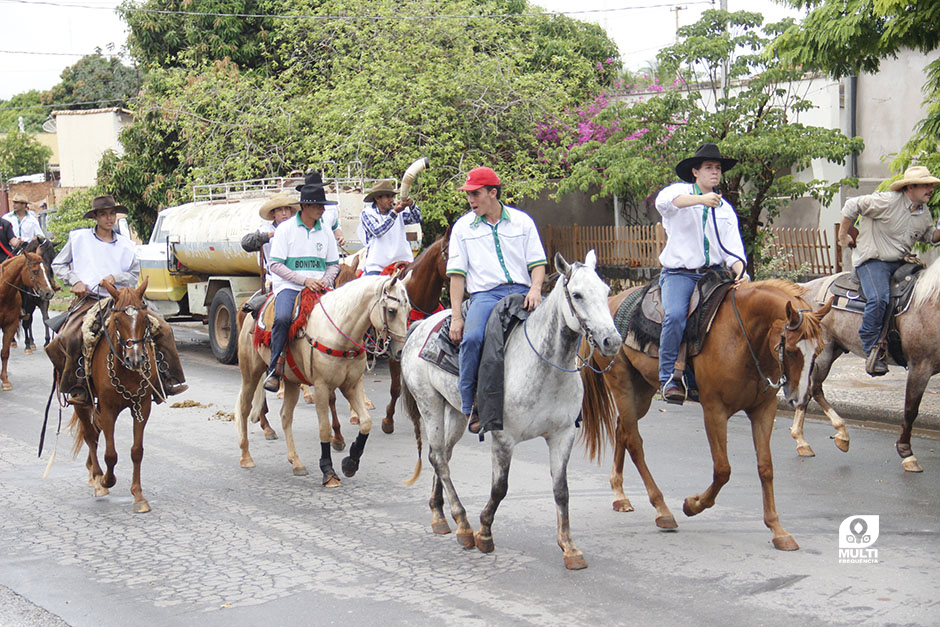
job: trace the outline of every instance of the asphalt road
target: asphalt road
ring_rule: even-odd
[[[430,466],[413,488],[401,484],[413,471],[416,455],[412,427],[400,411],[394,435],[373,430],[359,473],[334,491],[321,488],[318,475],[292,477],[283,440],[266,441],[255,424],[249,429],[256,469],[241,470],[234,425],[229,419],[239,387],[238,368],[216,364],[200,329],[177,329],[190,390],[181,397],[205,406],[154,409],[146,432],[142,487],[154,511],[134,515],[130,493],[130,415],[118,421],[118,481],[110,496],[94,499],[81,454],[73,460],[68,431],[55,438],[56,412],[42,460],[35,455],[52,368],[43,354],[27,356],[15,348],[9,368],[15,389],[0,395],[0,625],[217,625],[300,624],[477,625],[722,624],[726,625],[861,624],[937,624],[940,514],[938,440],[915,438],[914,447],[925,473],[903,474],[894,449],[895,432],[853,427],[850,453],[843,454],[828,442],[829,424],[808,420],[806,430],[818,457],[800,460],[787,433],[788,417],[779,418],[774,446],[776,502],[781,521],[802,548],[790,554],[774,550],[761,518],[761,495],[746,417],[733,416],[728,433],[733,475],[714,508],[692,519],[682,515],[681,501],[710,483],[711,464],[698,405],[676,408],[657,402],[641,425],[649,465],[680,525],[677,532],[660,532],[636,471],[628,466],[624,478],[636,512],[614,513],[608,483],[610,449],[598,467],[576,447],[569,468],[572,534],[590,566],[585,571],[567,572],[555,542],[555,517],[545,444],[537,440],[519,445],[511,468],[509,494],[496,515],[494,554],[462,549],[453,537],[430,532]],[[489,444],[468,435],[458,444],[452,464],[455,484],[475,523],[488,496],[490,471]],[[839,563],[839,523],[854,515],[879,515],[878,563]],[[319,455],[313,406],[299,406],[295,431],[301,457],[313,472]],[[382,362],[367,378],[367,392],[378,407],[388,402],[387,370]],[[347,442],[354,440],[356,429],[344,421]],[[47,478],[42,477],[54,447],[57,453]]]

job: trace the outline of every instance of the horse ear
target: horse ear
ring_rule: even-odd
[[[591,248],[586,255],[584,264],[593,270],[596,269],[596,264],[597,260],[595,251]]]
[[[101,283],[105,288],[116,302],[119,296],[119,292],[117,288],[109,281],[102,281]]]
[[[826,316],[831,310],[834,302],[834,296],[831,296],[825,304],[814,312],[814,315],[820,320]]]
[[[800,324],[801,320],[801,316],[799,312],[793,307],[791,302],[788,301],[786,304],[786,313],[788,320],[788,327],[792,328],[796,328]]]
[[[444,239],[445,241],[449,241],[452,232],[453,224],[452,222],[451,224],[449,224],[447,229],[444,235]]]
[[[556,271],[563,274],[567,277],[570,272],[570,266],[561,254],[560,252],[556,252],[554,258],[554,263]]]
[[[142,299],[148,285],[149,281],[149,277],[146,275],[140,285],[136,288],[135,292],[136,292],[138,298]]]

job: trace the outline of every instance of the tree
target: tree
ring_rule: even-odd
[[[419,156],[429,156],[432,166],[417,182],[428,238],[443,230],[441,225],[467,208],[456,189],[467,169],[484,163],[496,168],[506,180],[505,198],[535,193],[543,186],[551,167],[540,160],[534,128],[543,115],[559,111],[601,87],[606,79],[597,67],[617,64],[616,48],[599,27],[564,18],[526,15],[535,10],[524,2],[509,0],[453,0],[431,3],[424,0],[299,0],[289,9],[298,14],[411,16],[415,19],[277,20],[265,47],[267,57],[242,65],[228,59],[201,61],[183,50],[177,55],[180,65],[151,69],[137,104],[135,125],[121,135],[127,153],[98,172],[101,184],[127,203],[138,197],[142,205],[131,209],[151,224],[158,208],[184,200],[192,184],[287,174],[290,170],[318,168],[322,162],[360,162],[367,177],[400,177],[407,165]],[[511,15],[469,20],[420,18],[429,15]],[[150,228],[135,222],[143,236]]]
[[[898,52],[906,48],[928,53],[940,48],[940,2],[912,2],[897,0],[785,0],[792,6],[811,10],[800,24],[791,24],[774,42],[766,54],[779,56],[780,60],[812,70],[823,71],[837,78],[865,72],[872,73],[878,71],[882,60],[889,57],[896,58]],[[915,128],[915,133],[892,164],[893,170],[900,172],[915,161],[932,168],[940,168],[940,57],[926,66],[924,90],[927,115]]]
[[[137,72],[134,68],[123,65],[116,57],[105,58],[99,50],[96,54],[84,56],[72,66],[66,68],[61,75],[61,82],[48,91],[42,94],[42,103],[47,104],[83,103],[55,107],[65,109],[87,109],[109,107],[127,106],[129,99],[137,95],[139,80]]]
[[[17,176],[44,172],[49,158],[52,154],[52,150],[27,133],[13,132],[0,139],[0,176],[4,181],[9,178]]]
[[[845,137],[840,131],[804,125],[798,119],[812,104],[793,88],[803,73],[762,59],[759,54],[778,27],[770,24],[761,33],[762,16],[754,13],[707,10],[698,23],[679,29],[680,43],[660,51],[659,62],[667,71],[689,85],[689,92],[669,90],[644,102],[610,104],[599,111],[592,122],[607,130],[605,139],[561,133],[555,147],[556,159],[569,167],[569,175],[560,183],[559,192],[600,188],[600,195],[616,194],[637,205],[675,179],[674,165],[680,158],[691,154],[703,142],[717,142],[723,152],[739,160],[738,165],[723,176],[722,192],[736,208],[752,271],[761,251],[759,228],[765,218],[770,223],[790,199],[808,195],[826,203],[843,184],[854,184],[854,180],[800,182],[792,176],[818,158],[842,164],[848,154],[861,152],[863,141]],[[720,72],[727,60],[729,88],[721,88]],[[693,84],[695,76],[706,77],[703,83]]]
[[[9,100],[0,100],[0,133],[13,133],[19,131],[19,118],[23,117],[24,133],[37,133],[42,132],[42,125],[51,112],[52,108],[41,106],[41,92],[37,90],[31,90],[23,93],[13,95]]]

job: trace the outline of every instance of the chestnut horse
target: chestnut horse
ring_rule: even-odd
[[[134,497],[134,512],[143,513],[152,510],[141,491],[140,470],[143,454],[143,435],[151,410],[154,392],[162,394],[155,357],[156,348],[150,334],[148,309],[142,298],[148,284],[146,277],[138,288],[116,288],[109,282],[102,283],[113,299],[102,328],[102,334],[93,351],[88,369],[90,382],[98,402],[96,407],[90,404],[77,404],[70,422],[75,438],[73,453],[77,455],[83,442],[88,448],[87,466],[89,473],[89,485],[93,487],[96,498],[107,495],[116,482],[114,468],[118,460],[114,437],[114,428],[117,417],[125,409],[130,409],[134,435],[131,450],[133,473],[130,491]],[[104,433],[106,449],[104,457],[108,472],[101,472],[97,452],[100,433]]]
[[[771,280],[744,284],[730,291],[720,306],[700,354],[691,359],[704,413],[705,427],[714,465],[713,482],[704,493],[686,498],[682,511],[691,517],[714,505],[718,492],[731,476],[727,450],[727,421],[734,412],[745,410],[750,420],[762,488],[764,524],[772,530],[775,549],[796,550],[799,546],[780,524],[774,503],[772,462],[770,441],[777,405],[777,387],[782,387],[789,402],[795,406],[808,396],[810,374],[821,343],[820,321],[830,310],[831,302],[813,312],[802,298],[803,290],[789,281]],[[671,530],[678,526],[646,464],[637,421],[646,414],[658,387],[658,361],[623,344],[609,371],[602,374],[581,370],[585,385],[583,412],[586,444],[590,457],[598,458],[606,437],[614,442],[614,462],[610,479],[616,511],[632,511],[633,507],[623,491],[624,452],[628,450],[657,512],[656,525]],[[622,301],[639,286],[610,298],[610,311],[615,315]],[[596,356],[592,359],[599,368],[606,368],[611,360]],[[614,404],[618,415],[614,431]]]
[[[403,283],[406,287],[413,311],[412,318],[422,319],[431,315],[438,308],[444,283],[447,279],[446,269],[450,231],[449,226],[447,232],[419,254],[417,258],[402,271],[401,276]],[[390,434],[394,432],[394,417],[397,402],[401,393],[401,364],[399,360],[392,358],[388,360],[391,381],[390,392],[390,400],[386,408],[386,416],[382,422],[383,433]]]
[[[10,390],[14,387],[8,378],[8,362],[11,344],[14,338],[22,316],[22,300],[25,295],[32,295],[46,299],[51,299],[54,291],[54,284],[41,256],[35,253],[25,253],[6,260],[0,266],[0,327],[3,331],[2,350],[0,354],[2,361],[2,371],[0,371],[0,388],[4,391]]]

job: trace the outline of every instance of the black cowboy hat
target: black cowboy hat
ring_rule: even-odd
[[[318,186],[322,188],[326,186],[319,171],[312,171],[307,173],[305,177],[304,183],[298,185],[294,188],[299,192],[302,191],[304,187]]]
[[[687,182],[695,182],[695,178],[692,173],[693,168],[698,169],[703,161],[710,160],[721,162],[721,168],[723,173],[728,171],[737,164],[737,160],[732,158],[723,157],[715,143],[705,143],[698,148],[693,156],[680,161],[675,168],[677,175],[683,180]]]
[[[94,219],[97,211],[103,209],[115,209],[117,213],[122,213],[126,215],[129,213],[127,208],[121,205],[117,205],[112,195],[102,195],[93,199],[92,204],[92,208],[84,214],[83,219]]]
[[[338,201],[327,200],[323,186],[313,185],[305,185],[300,187],[300,199],[299,201],[301,205],[307,204],[332,205],[337,205]]]

